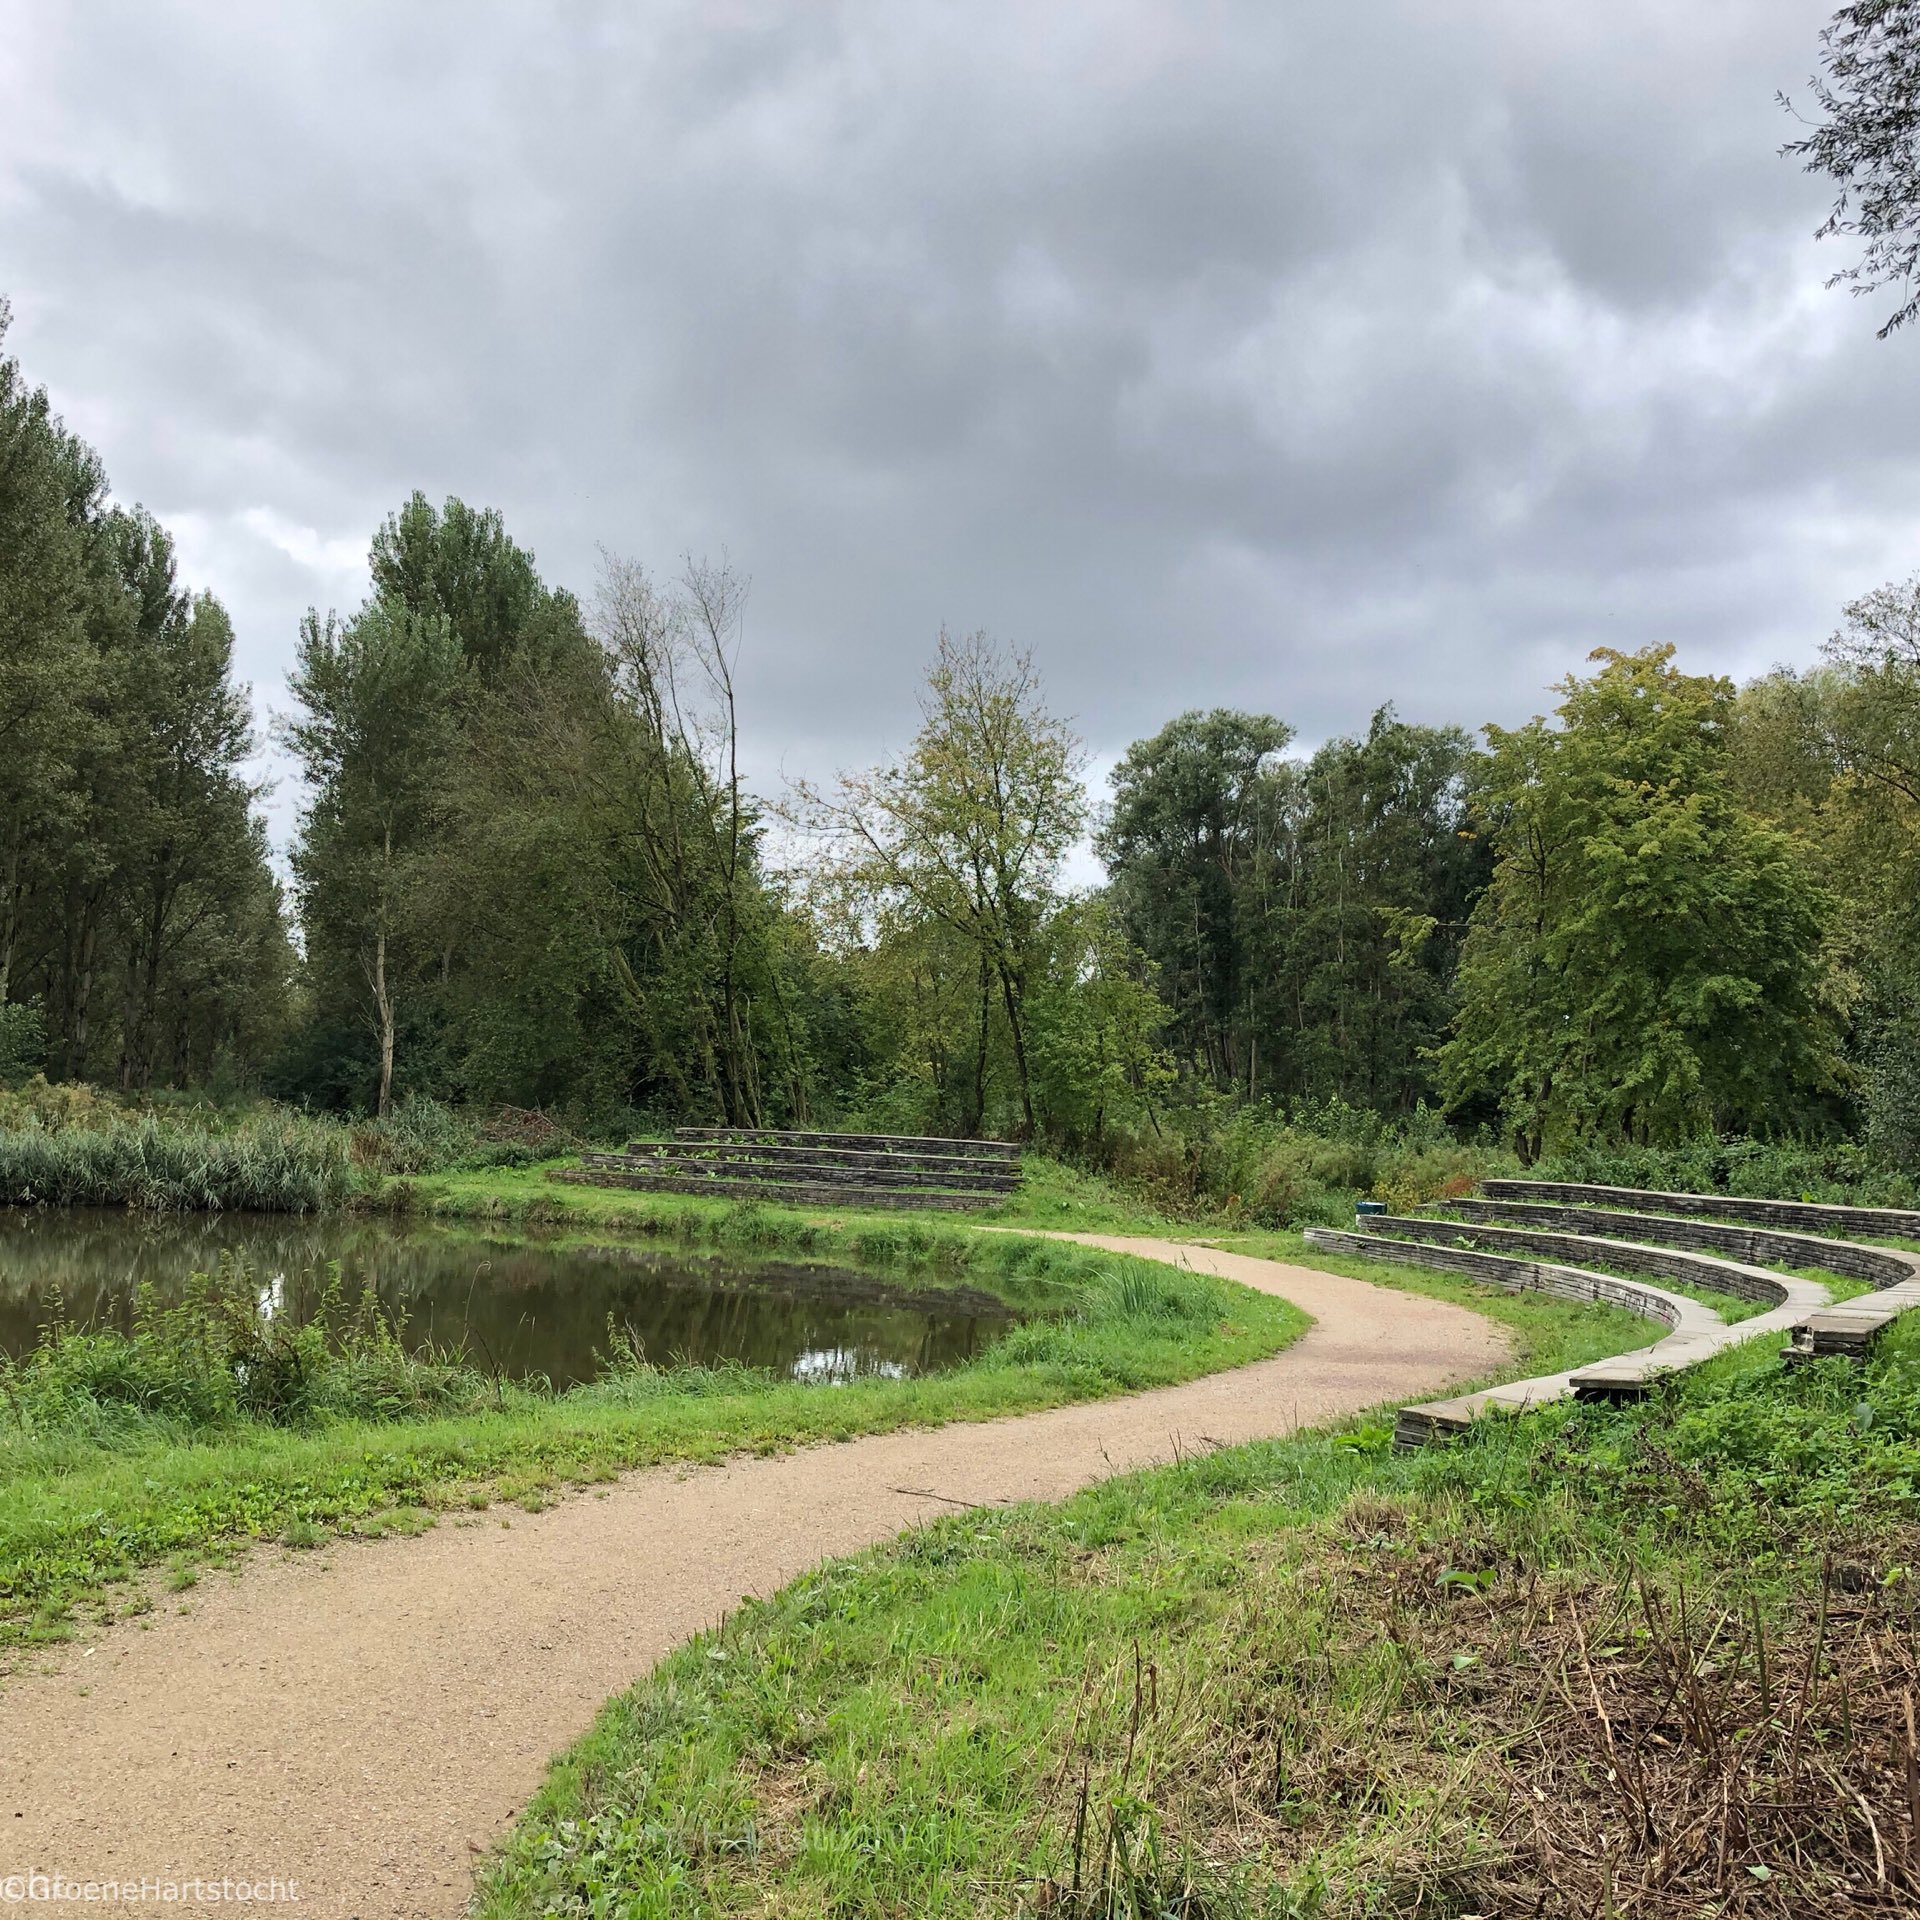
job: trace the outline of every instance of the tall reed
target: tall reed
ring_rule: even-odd
[[[103,1126],[51,1128],[37,1123],[0,1130],[0,1205],[92,1205],[168,1211],[254,1210],[304,1213],[342,1204],[355,1184],[346,1129],[336,1123],[271,1109],[224,1133],[147,1116],[115,1119]]]

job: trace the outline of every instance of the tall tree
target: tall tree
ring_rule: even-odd
[[[462,750],[447,779],[447,835],[434,887],[468,899],[485,887],[490,910],[470,929],[447,992],[450,1040],[467,1087],[496,1098],[580,1097],[614,1108],[628,1102],[745,1125],[806,1113],[805,1035],[792,1003],[780,915],[760,868],[758,817],[739,773],[734,672],[744,582],[725,567],[689,561],[679,581],[662,588],[638,564],[608,556],[589,621],[597,644],[578,654],[524,655],[463,703]]]
[[[1258,1083],[1258,1039],[1247,1018],[1249,998],[1257,989],[1244,936],[1248,895],[1283,835],[1293,795],[1293,770],[1281,759],[1293,730],[1274,716],[1217,709],[1187,712],[1129,750],[1111,774],[1114,798],[1095,845],[1108,869],[1117,912],[1128,936],[1152,961],[1172,1016],[1173,1043],[1220,1087]]]
[[[116,1076],[123,1087],[147,1089],[158,1079],[256,1070],[273,1044],[289,988],[285,931],[242,763],[251,745],[248,690],[232,681],[232,632],[220,603],[179,583],[171,539],[150,514],[109,504],[102,466],[7,361],[0,361],[0,1027],[15,1029],[29,1016],[47,1067],[72,1076]],[[244,948],[256,963],[244,972],[208,962],[220,947]]]
[[[453,741],[456,707],[464,665],[460,644],[442,613],[419,613],[376,599],[345,624],[310,613],[303,625],[291,688],[305,711],[286,723],[285,740],[299,758],[312,795],[293,860],[302,914],[318,965],[345,961],[360,972],[377,1049],[376,1112],[385,1115],[392,1099],[400,995],[421,964],[421,931],[411,899],[431,850],[439,793]]]
[[[1792,1125],[1835,1077],[1833,1019],[1819,999],[1823,898],[1787,837],[1742,807],[1733,793],[1728,738],[1735,692],[1728,681],[1679,673],[1665,645],[1629,655],[1602,649],[1596,674],[1562,682],[1558,724],[1487,730],[1490,749],[1476,801],[1497,856],[1492,883],[1475,910],[1459,973],[1460,1008],[1443,1056],[1447,1088],[1456,1103],[1491,1090],[1525,1156],[1576,1138],[1666,1142],[1719,1128],[1773,1132]]]
[[[1829,999],[1844,1013],[1851,1083],[1870,1144],[1895,1165],[1920,1166],[1920,914],[1920,579],[1879,589],[1848,606],[1819,667],[1800,673],[1778,671],[1742,690],[1736,718],[1737,776],[1742,795],[1805,848],[1805,858],[1835,901],[1825,949]]]
[[[840,872],[876,914],[938,925],[951,933],[968,956],[979,993],[978,1059],[985,1064],[990,1006],[1004,1023],[1021,1123],[1030,1135],[1036,1124],[1028,1001],[1043,972],[1048,926],[1059,905],[1061,864],[1085,825],[1084,749],[1069,725],[1048,711],[1031,652],[1000,647],[980,633],[959,640],[942,630],[921,702],[922,723],[909,752],[898,761],[842,778],[833,790],[798,785],[796,818],[832,845]]]
[[[1274,717],[1221,711],[1187,714],[1131,749],[1114,773],[1115,801],[1098,844],[1109,870],[1114,903],[1130,938],[1151,958],[1172,1016],[1168,1036],[1175,1052],[1217,1089],[1317,1103],[1333,1099],[1390,1109],[1411,1107],[1431,1090],[1430,1050],[1445,1033],[1452,974],[1466,915],[1484,880],[1484,852],[1462,832],[1469,743],[1458,730],[1413,727],[1382,708],[1363,739],[1334,738],[1304,762],[1283,757],[1291,730]]]
[[[1335,1100],[1378,1111],[1408,1111],[1433,1090],[1432,1051],[1444,1038],[1451,1013],[1454,972],[1469,913],[1486,882],[1486,850],[1467,829],[1467,773],[1474,757],[1464,733],[1403,723],[1388,706],[1375,713],[1364,738],[1336,738],[1322,747],[1300,771],[1286,894],[1256,896],[1249,943],[1272,1057],[1288,1069],[1291,1090],[1313,1103]]]
[[[93,670],[86,623],[94,600],[86,530],[101,510],[106,485],[96,460],[63,432],[44,390],[27,386],[16,359],[0,354],[0,1010],[16,995],[18,962],[33,861],[70,824],[72,757],[84,724],[82,702]],[[0,347],[10,324],[10,308],[0,299]]]
[[[1877,331],[1882,339],[1920,313],[1920,5],[1914,0],[1859,0],[1840,9],[1819,35],[1823,73],[1810,79],[1809,88],[1825,119],[1782,151],[1836,182],[1836,200],[1818,236],[1846,235],[1864,242],[1858,263],[1835,273],[1828,282],[1864,296],[1887,286],[1899,290],[1902,301]]]

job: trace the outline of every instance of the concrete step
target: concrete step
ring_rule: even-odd
[[[776,1183],[800,1183],[827,1186],[860,1186],[906,1190],[941,1189],[1002,1195],[1018,1190],[1018,1177],[997,1172],[946,1172],[910,1167],[867,1169],[806,1161],[769,1163],[743,1158],[669,1152],[654,1154],[583,1153],[585,1165],[614,1170],[677,1172]]]
[[[1725,1241],[1740,1229],[1711,1223],[1737,1221],[1758,1227],[1749,1244],[1773,1249],[1764,1256],[1825,1268],[1867,1280],[1877,1288],[1872,1296],[1820,1306],[1795,1327],[1785,1357],[1795,1362],[1834,1354],[1863,1359],[1878,1339],[1902,1315],[1920,1305],[1920,1255],[1896,1248],[1852,1246],[1835,1235],[1876,1234],[1901,1238],[1920,1237],[1920,1213],[1712,1195],[1693,1195],[1572,1183],[1487,1180],[1480,1190],[1498,1203],[1581,1208],[1589,1206],[1630,1209],[1632,1216],[1673,1216]],[[1815,1232],[1790,1233],[1789,1228],[1812,1228]],[[1655,1236],[1644,1224],[1638,1231],[1650,1238]]]
[[[1920,1240],[1920,1211],[1632,1189],[1583,1183],[1546,1182],[1502,1178],[1482,1180],[1480,1192],[1490,1199],[1615,1206],[1642,1213],[1666,1213],[1743,1222],[1822,1234],[1859,1235]]]
[[[972,1211],[998,1204],[1002,1196],[989,1192],[959,1192],[790,1181],[778,1182],[746,1180],[723,1173],[678,1173],[587,1166],[551,1170],[547,1178],[568,1183],[648,1191],[680,1193],[808,1207],[906,1209],[941,1211]]]
[[[1479,1392],[1401,1408],[1394,1445],[1408,1448],[1465,1428],[1492,1409],[1518,1410],[1562,1398],[1614,1401],[1644,1397],[1659,1379],[1759,1335],[1786,1331],[1805,1308],[1785,1305],[1731,1326],[1703,1304],[1649,1284],[1554,1262],[1525,1259],[1444,1241],[1418,1242],[1382,1234],[1309,1227],[1305,1236],[1309,1244],[1332,1251],[1454,1272],[1512,1291],[1540,1291],[1560,1298],[1613,1304],[1665,1326],[1669,1332],[1647,1348],[1568,1372],[1509,1383]]]
[[[748,1129],[705,1127],[676,1127],[675,1138],[683,1141],[857,1149],[908,1154],[934,1153],[1017,1163],[1024,1149],[1018,1142],[915,1136],[898,1136],[773,1129]]]
[[[1829,1303],[1829,1290],[1822,1284],[1701,1252],[1645,1245],[1626,1238],[1438,1218],[1425,1215],[1408,1217],[1378,1216],[1368,1219],[1369,1230],[1394,1236],[1457,1245],[1483,1245],[1493,1251],[1522,1250],[1580,1263],[1591,1262],[1611,1270],[1657,1277],[1708,1288],[1771,1307],[1794,1304],[1809,1313]]]
[[[1743,1261],[1818,1269],[1865,1281],[1877,1288],[1896,1286],[1920,1276],[1920,1254],[1783,1230],[1571,1204],[1464,1199],[1445,1203],[1443,1213],[1493,1225],[1529,1224],[1725,1254]]]
[[[673,1141],[630,1141],[624,1151],[631,1156],[692,1156],[775,1165],[836,1166],[865,1170],[914,1170],[964,1173],[970,1177],[1016,1184],[1021,1177],[1019,1165],[978,1156],[908,1152],[884,1152],[867,1148],[813,1147],[787,1143],[691,1140],[676,1137]]]

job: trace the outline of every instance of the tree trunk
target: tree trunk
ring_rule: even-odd
[[[91,995],[93,984],[97,927],[95,917],[89,907],[81,932],[67,1054],[66,1077],[70,1079],[85,1079]]]
[[[150,1091],[153,1073],[154,1055],[158,1050],[155,1032],[159,983],[165,940],[165,924],[170,912],[172,888],[164,882],[156,882],[152,912],[149,919],[138,1020],[136,1049],[142,1093]]]
[[[377,932],[371,976],[380,1043],[380,1065],[376,1117],[384,1118],[389,1110],[393,1072],[395,1045],[393,1002],[388,987],[386,969],[387,936],[384,926]]]
[[[1009,1020],[1022,1108],[1025,1136],[1030,1139],[1035,1135],[1035,1121],[1019,994],[1011,971],[1003,964],[999,968],[1003,999]]]
[[[4,882],[0,882],[0,1007],[8,1003],[19,921],[21,846],[17,831],[10,848]]]
[[[979,1136],[984,1122],[984,1109],[988,1056],[990,1006],[992,978],[987,957],[982,953],[979,966],[979,994],[977,1040],[971,1101],[965,1132],[970,1136]]]

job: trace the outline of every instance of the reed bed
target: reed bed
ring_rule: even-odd
[[[36,1122],[0,1130],[0,1205],[103,1206],[162,1211],[265,1211],[305,1213],[343,1204],[356,1186],[347,1129],[337,1123],[271,1108],[224,1130],[149,1116],[117,1117],[100,1126],[49,1126]]]

